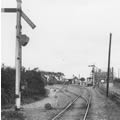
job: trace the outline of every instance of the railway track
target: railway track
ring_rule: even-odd
[[[85,89],[86,89],[86,90],[88,94],[88,98],[84,97],[80,95],[79,94],[76,98],[75,96],[75,99],[70,102],[64,109],[52,118],[51,120],[58,120],[58,119],[60,120],[64,120],[64,115],[69,111],[74,111],[74,107],[73,109],[72,107],[76,102],[78,107],[78,103],[79,104],[81,103],[77,101],[80,101],[80,98],[82,101],[83,99],[86,105],[85,106],[86,110],[83,110],[86,112],[82,113],[83,115],[82,114],[82,119],[81,118],[80,114],[78,115],[76,116],[79,116],[79,120],[83,120],[86,120],[87,118],[88,113],[90,108],[91,100],[91,95],[89,91],[87,90],[89,89],[83,88]],[[77,114],[79,112],[80,113],[80,109],[77,109]],[[73,118],[70,119],[75,120]]]
[[[87,104],[87,108],[85,114],[83,118],[83,120],[86,120],[87,118],[87,117],[90,107],[92,96],[90,92],[87,90],[89,89],[85,89],[89,92],[89,99],[86,99]]]

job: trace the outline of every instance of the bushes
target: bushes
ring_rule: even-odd
[[[1,104],[4,105],[10,103],[14,103],[14,98],[15,84],[15,69],[9,67],[5,68],[2,67],[1,70]]]
[[[45,91],[46,93],[44,86],[45,86],[43,80],[41,76],[41,73],[40,72],[33,69],[34,70],[28,70],[24,73],[24,77],[26,84],[22,83],[24,84],[26,89],[22,91],[22,98],[23,96],[22,101],[27,98],[27,99],[31,98],[36,101],[37,99],[38,101],[41,97],[39,96],[45,96]]]
[[[1,119],[4,120],[25,120],[25,116],[23,114],[16,111],[5,111],[7,112],[2,112],[1,115]]]
[[[116,87],[120,88],[120,78],[116,78],[113,82]]]
[[[22,74],[21,79],[21,85],[24,85],[25,87],[25,89],[21,91],[22,95],[22,99],[27,98],[33,98],[34,100],[34,96],[38,95],[39,96],[44,96],[45,94],[44,83],[40,72],[33,69],[34,70],[27,70],[26,72],[25,68],[24,68],[21,73]],[[1,104],[2,106],[10,104],[14,104],[15,99],[14,95],[15,97],[15,69],[13,68],[2,66],[1,71]],[[39,99],[37,98],[35,97],[35,99]]]
[[[120,83],[120,78],[117,78],[113,81],[116,83]]]
[[[45,73],[41,75],[41,72],[37,69],[39,68],[35,68],[32,70],[27,70],[23,67],[22,66],[21,77],[20,86],[21,86],[20,88],[22,96],[22,101],[26,101],[26,99],[30,99],[37,100],[42,96],[45,96],[46,92],[45,88],[44,88],[47,83],[47,78],[45,78],[45,74],[46,75],[50,76],[50,80],[49,80],[48,84],[53,85],[53,84],[57,84],[58,82],[56,78],[56,76],[64,75],[62,73],[46,72],[45,71],[42,73]],[[15,100],[15,68],[7,67],[3,65],[2,64],[1,73],[1,104],[2,106],[12,104],[14,104]],[[59,85],[60,84],[63,82],[59,81]]]
[[[28,71],[26,71],[25,75],[26,75],[25,79],[27,83],[26,87],[26,89],[27,87],[26,92],[29,94],[27,95],[32,94],[30,95],[35,94],[40,94],[44,95],[45,94],[44,83],[41,76],[41,73],[33,70],[30,71],[29,69]]]

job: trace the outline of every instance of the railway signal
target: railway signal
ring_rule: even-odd
[[[92,74],[93,86],[95,85],[95,65],[90,65],[87,67],[92,67]]]
[[[32,29],[34,29],[36,26],[35,25],[27,16],[22,10],[21,6],[22,2],[21,0],[16,0],[17,2],[17,8],[3,8],[2,7],[1,12],[13,13],[17,13],[17,18],[16,33],[16,51],[15,49],[16,53],[15,59],[16,73],[16,77],[15,81],[16,79],[15,90],[15,110],[20,110],[21,104],[21,100],[20,85],[21,74],[22,58],[22,46],[28,45],[27,44],[29,40],[29,37],[21,32],[22,27],[21,24],[21,17],[27,22]]]

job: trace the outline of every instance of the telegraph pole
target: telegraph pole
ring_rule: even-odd
[[[24,34],[21,33],[22,26],[21,23],[21,17],[27,22],[32,29],[34,29],[36,26],[35,25],[27,16],[22,10],[21,6],[22,2],[21,0],[16,0],[17,2],[17,8],[3,8],[2,7],[1,12],[13,13],[17,13],[17,19],[16,23],[17,21],[16,28],[16,47],[15,51],[16,49],[15,53],[16,51],[15,56],[15,62],[16,70],[15,85],[15,110],[20,110],[21,104],[21,99],[20,86],[21,76],[22,60],[22,46],[26,46],[29,40],[29,37]]]
[[[111,50],[111,45],[112,33],[110,33],[109,45],[108,58],[108,64],[107,77],[107,84],[106,95],[108,98],[109,94],[109,84],[110,72],[110,62]]]

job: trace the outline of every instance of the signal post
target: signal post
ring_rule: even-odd
[[[16,23],[17,21],[16,28],[16,40],[15,59],[16,72],[15,83],[15,110],[20,110],[21,106],[21,99],[20,86],[21,76],[22,60],[22,46],[26,46],[29,41],[29,37],[21,32],[22,27],[21,22],[21,17],[29,24],[32,29],[34,29],[36,26],[35,25],[27,16],[22,10],[21,6],[22,2],[21,0],[16,0],[17,2],[17,8],[3,8],[2,7],[1,12],[13,13],[17,13],[17,19]]]

